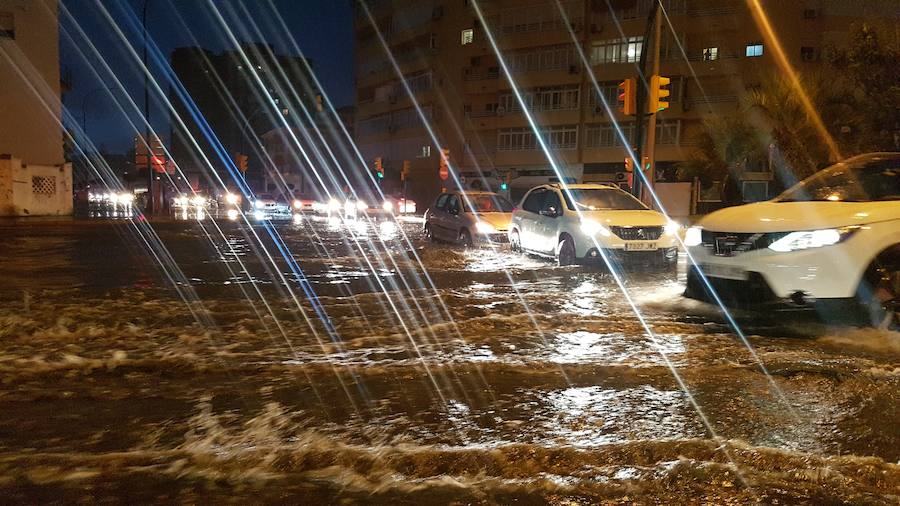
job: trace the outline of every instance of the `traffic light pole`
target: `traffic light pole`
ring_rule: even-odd
[[[650,190],[655,186],[655,158],[656,128],[658,111],[647,111],[649,115],[647,131],[647,140],[645,152],[649,167],[641,167],[641,170],[647,169],[645,173],[646,179],[646,186],[643,191],[640,199],[652,207],[652,199]],[[653,68],[651,76],[659,76],[660,51],[661,17],[658,7],[655,10],[653,45]],[[655,93],[651,88],[649,95]],[[643,164],[643,158],[639,161]]]

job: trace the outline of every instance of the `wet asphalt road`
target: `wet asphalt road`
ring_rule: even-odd
[[[646,329],[609,273],[580,267],[558,268],[543,260],[498,251],[425,244],[415,223],[354,225],[315,219],[269,228],[208,221],[155,223],[152,227],[100,221],[0,223],[0,498],[15,503],[127,502],[298,503],[748,504],[898,504],[900,495],[900,334],[869,329],[837,328],[789,315],[738,315],[745,342],[714,308],[682,299],[684,264],[677,273],[649,272],[637,267],[622,274],[629,297],[646,321]]]

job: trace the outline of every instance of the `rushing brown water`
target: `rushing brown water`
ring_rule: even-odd
[[[749,504],[899,504],[900,496],[900,335],[875,330],[830,328],[804,318],[743,316],[740,322],[771,379],[715,309],[680,299],[683,278],[663,273],[627,272],[627,289],[656,335],[648,336],[609,274],[586,268],[556,268],[543,261],[507,253],[424,244],[414,224],[405,225],[412,247],[395,237],[375,246],[379,230],[308,221],[277,227],[295,264],[285,261],[268,232],[229,224],[165,223],[153,226],[165,252],[125,222],[0,223],[0,496],[3,503],[296,503]],[[677,371],[709,425],[681,389],[665,358]]]

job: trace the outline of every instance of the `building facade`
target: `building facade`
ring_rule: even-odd
[[[316,93],[312,91],[306,63],[301,57],[277,54],[271,46],[260,44],[243,44],[239,50],[216,53],[197,47],[176,48],[171,55],[171,65],[191,100],[187,102],[179,91],[172,88],[169,93],[176,113],[188,126],[185,131],[173,117],[171,149],[175,164],[187,175],[188,180],[198,180],[214,188],[218,186],[210,173],[210,165],[225,182],[231,181],[230,167],[236,166],[237,155],[245,155],[247,168],[242,177],[257,191],[263,191],[274,180],[273,167],[263,145],[263,134],[302,114],[302,110],[314,111]]]
[[[616,110],[617,87],[625,78],[635,78],[649,28],[650,0],[482,0],[478,2],[487,27],[483,26],[473,6],[475,0],[432,1],[376,0],[358,8],[356,26],[357,48],[357,97],[356,140],[368,160],[380,156],[393,171],[405,160],[411,160],[411,182],[418,198],[428,200],[450,183],[439,179],[440,158],[432,134],[439,145],[449,150],[451,162],[467,186],[496,188],[508,176],[514,199],[532,185],[558,179],[536,138],[540,134],[564,176],[572,181],[624,181],[626,143],[634,143],[635,122]],[[745,0],[665,0],[660,43],[660,75],[671,77],[670,107],[657,115],[656,147],[657,175],[663,179],[673,179],[675,165],[689,157],[707,116],[737,114],[744,94],[760,85],[764,76],[781,74],[774,54]],[[823,51],[845,42],[855,22],[879,23],[894,32],[900,13],[895,1],[852,3],[834,0],[805,0],[793,2],[760,1],[791,65],[802,73],[823,70]],[[772,175],[763,161],[748,169],[742,180],[747,201],[767,196]],[[538,127],[535,134],[501,66],[502,57]],[[490,43],[486,28],[492,33],[500,51],[499,56]],[[380,43],[379,32],[390,48],[390,57]],[[612,115],[603,105],[603,99],[612,107]],[[648,54],[647,75],[652,67]]]
[[[0,0],[0,216],[51,215],[72,214],[72,169],[64,160],[61,120],[58,8],[56,0]]]

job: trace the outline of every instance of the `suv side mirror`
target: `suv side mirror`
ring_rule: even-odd
[[[555,206],[549,206],[541,209],[540,213],[542,216],[553,217],[555,218],[559,215]]]

